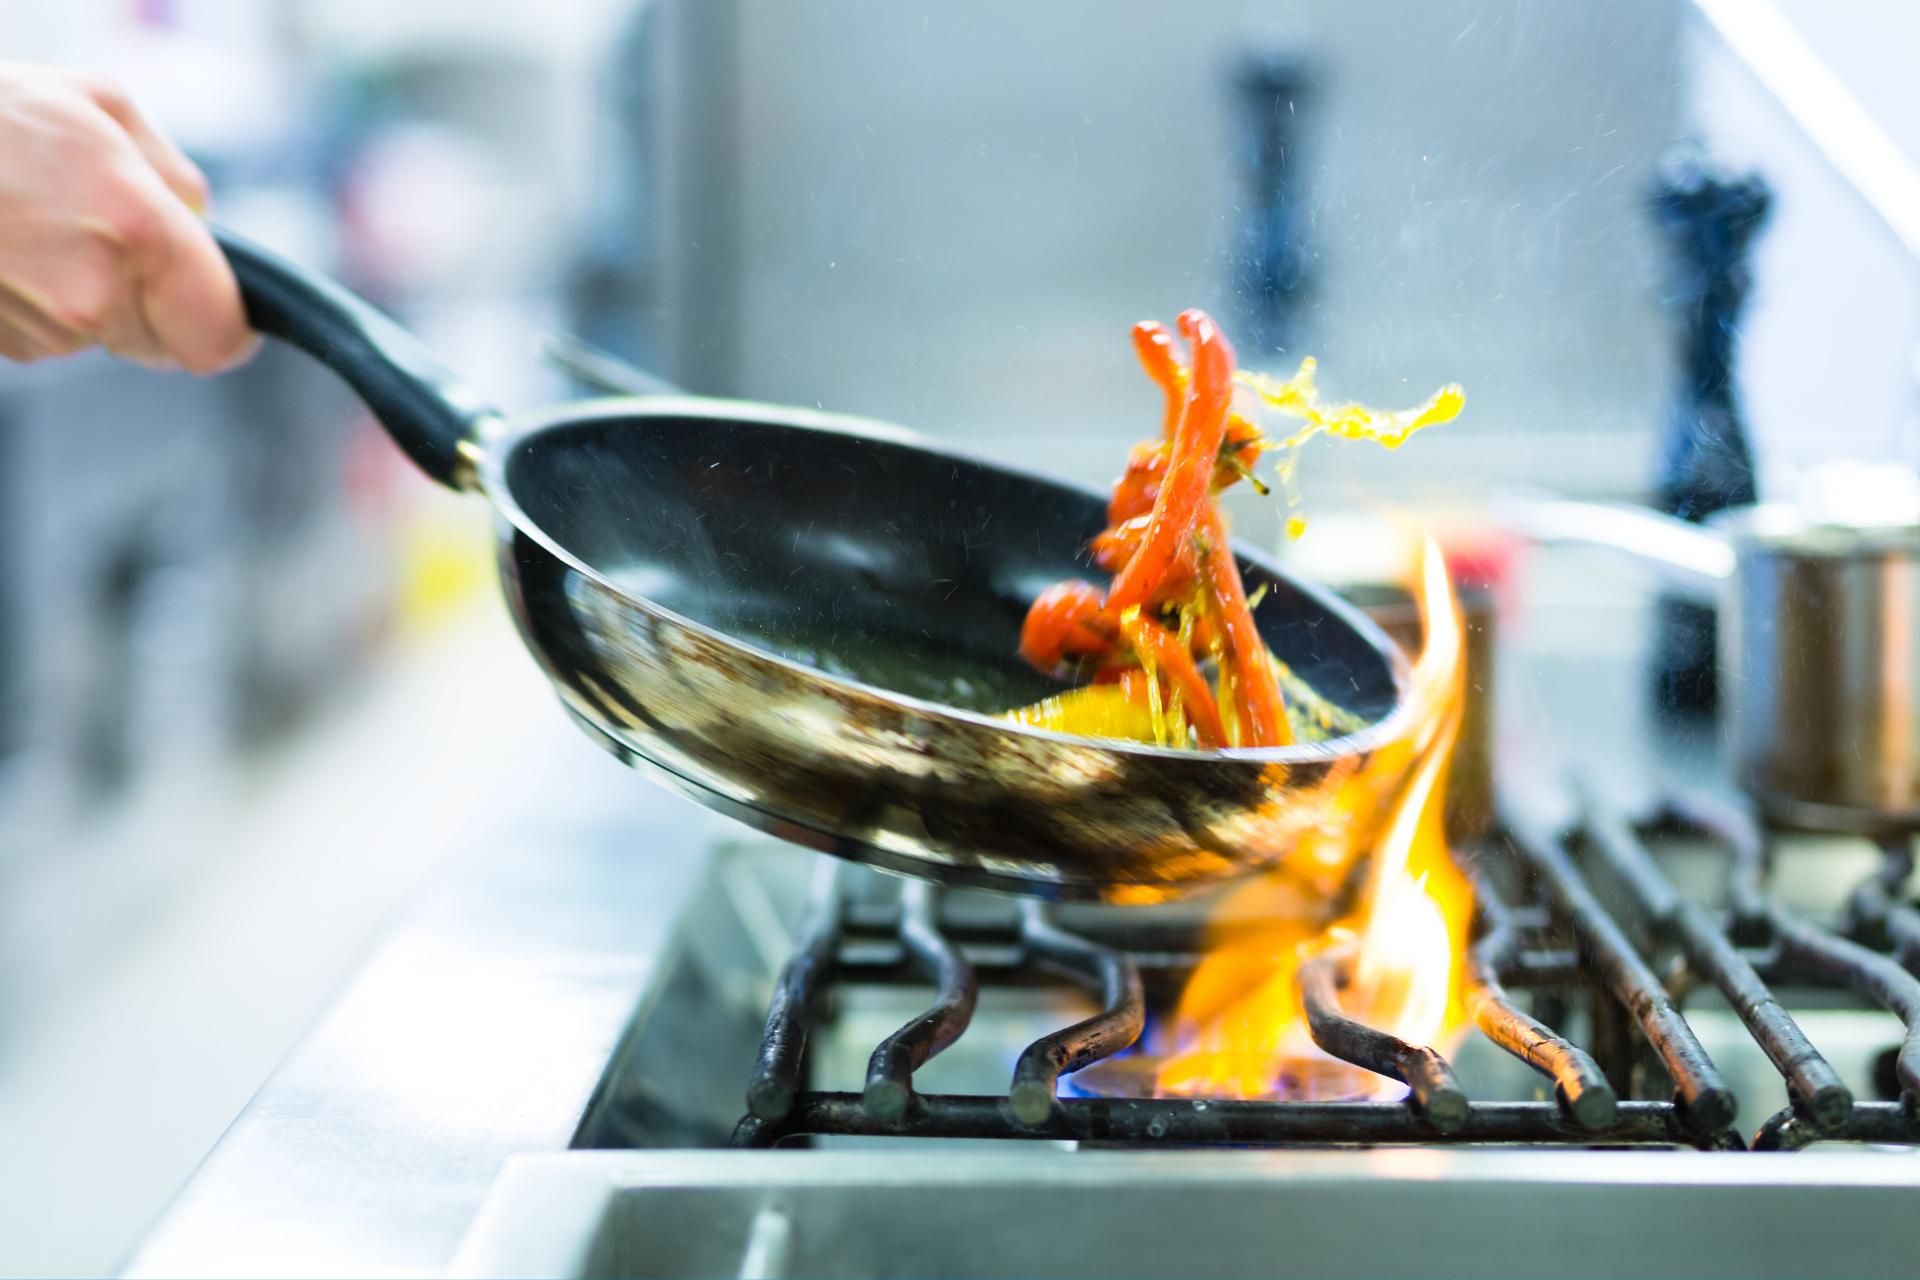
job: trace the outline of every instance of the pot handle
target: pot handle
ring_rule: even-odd
[[[407,456],[431,478],[456,490],[474,487],[479,439],[501,415],[441,363],[417,337],[338,284],[217,226],[212,231],[237,279],[249,322],[260,333],[292,344],[330,367],[353,389]]]
[[[620,357],[572,336],[551,333],[541,344],[541,358],[551,366],[564,372],[582,384],[610,394],[632,397],[685,396],[685,390],[656,375],[641,369]]]
[[[1735,550],[1724,537],[1697,525],[1643,508],[1553,499],[1505,497],[1495,504],[1494,517],[1500,524],[1532,542],[1551,545],[1584,545],[1608,548],[1636,558],[1659,571],[1670,587],[1702,603],[1717,604],[1722,585],[1732,577],[1735,565]]]

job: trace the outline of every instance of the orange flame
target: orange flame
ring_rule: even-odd
[[[1296,984],[1301,962],[1333,946],[1354,949],[1341,1001],[1347,1015],[1411,1042],[1444,1049],[1467,1021],[1462,997],[1465,951],[1472,907],[1471,888],[1452,860],[1444,832],[1446,773],[1461,724],[1465,685],[1463,625],[1443,556],[1431,538],[1424,539],[1416,587],[1426,637],[1411,678],[1409,731],[1394,747],[1378,752],[1342,789],[1339,820],[1303,843],[1284,867],[1222,899],[1210,924],[1209,949],[1184,989],[1163,1049],[1155,1086],[1163,1094],[1218,1097],[1397,1095],[1401,1086],[1328,1059],[1310,1040]],[[1343,894],[1370,852],[1357,895]]]

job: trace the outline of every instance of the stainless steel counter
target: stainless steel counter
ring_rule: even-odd
[[[1913,1273],[1896,1224],[1920,1191],[1920,1161],[1883,1152],[1810,1153],[1776,1160],[1731,1154],[1484,1150],[1037,1152],[1009,1161],[1002,1152],[947,1149],[937,1161],[867,1151],[587,1152],[515,1160],[455,1262],[453,1275],[475,1277],[657,1276],[962,1277],[1044,1275],[1062,1280],[1150,1277],[1475,1277],[1479,1280],[1598,1280],[1634,1271],[1707,1279],[1813,1275],[1904,1277]]]
[[[503,824],[454,865],[254,1098],[132,1260],[129,1275],[435,1275],[443,1269],[508,1155],[565,1149],[704,861],[708,816],[624,771],[608,769],[592,745],[577,740],[534,782],[524,818]]]

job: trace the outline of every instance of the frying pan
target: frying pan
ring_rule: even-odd
[[[330,365],[359,395],[407,455],[432,479],[492,502],[503,592],[522,636],[574,720],[607,750],[691,799],[797,844],[935,880],[1061,897],[1154,901],[1274,863],[1305,833],[1341,818],[1336,792],[1372,755],[1406,737],[1405,659],[1372,623],[1332,595],[1243,554],[1249,589],[1267,588],[1259,626],[1277,656],[1367,727],[1326,743],[1207,753],[1061,735],[1003,721],[995,713],[1061,690],[1015,656],[1026,604],[1048,583],[1089,573],[1083,548],[1106,523],[1101,494],[937,446],[889,426],[826,413],[675,395],[585,401],[509,424],[408,333],[343,288],[221,230],[252,325]]]

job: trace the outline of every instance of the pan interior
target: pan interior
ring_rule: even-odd
[[[977,711],[996,712],[1057,692],[1064,686],[1027,668],[1014,652],[1026,605],[1039,590],[1066,577],[1098,578],[1083,549],[1105,523],[1104,499],[1090,492],[904,442],[746,419],[637,414],[555,425],[522,437],[505,463],[506,486],[524,515],[561,547],[627,592],[762,648],[879,688]],[[1243,559],[1249,589],[1270,588],[1258,612],[1262,632],[1277,655],[1322,693],[1371,722],[1391,710],[1396,692],[1387,659],[1331,597]]]

